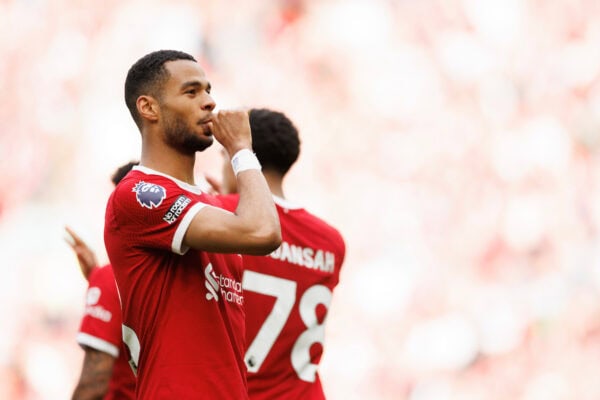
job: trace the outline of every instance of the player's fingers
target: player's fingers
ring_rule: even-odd
[[[63,238],[68,245],[73,248],[76,246],[72,238],[67,236],[64,236]]]
[[[73,240],[73,241],[75,244],[79,244],[83,243],[83,241],[69,226],[65,226],[65,229],[69,235],[70,235]]]

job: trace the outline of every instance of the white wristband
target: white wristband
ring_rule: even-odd
[[[237,176],[239,172],[251,169],[261,170],[261,166],[256,156],[251,150],[247,149],[240,150],[232,157],[231,162],[232,167],[235,174]]]

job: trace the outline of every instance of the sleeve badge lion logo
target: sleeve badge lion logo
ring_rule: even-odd
[[[162,202],[166,197],[166,189],[159,185],[152,183],[147,183],[143,181],[140,181],[133,187],[132,192],[136,192],[136,198],[139,204],[143,207],[150,209],[159,207]]]

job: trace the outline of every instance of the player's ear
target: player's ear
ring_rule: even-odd
[[[139,96],[136,102],[136,106],[141,118],[154,122],[158,121],[159,111],[159,107],[157,101],[152,96],[143,95]]]

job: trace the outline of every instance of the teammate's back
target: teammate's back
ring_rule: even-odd
[[[339,281],[340,271],[345,254],[345,245],[341,234],[327,223],[304,209],[284,199],[282,185],[285,174],[297,159],[300,147],[297,129],[284,114],[264,109],[250,111],[253,149],[262,165],[264,174],[274,198],[281,226],[282,245],[268,256],[243,256],[244,272],[242,283],[244,291],[246,315],[246,350],[245,359],[248,370],[248,387],[250,399],[325,399],[317,369],[323,352],[325,320],[332,296],[332,291]],[[228,162],[223,165],[225,193],[235,192]],[[220,196],[225,208],[235,210],[237,199],[236,195]]]
[[[345,244],[340,233],[324,221],[302,208],[275,196],[275,201],[281,224],[283,241],[281,247],[268,256],[244,256],[244,269],[243,284],[246,312],[246,342],[247,348],[245,359],[248,369],[248,389],[250,399],[325,399],[317,369],[323,350],[326,317],[333,291],[339,280],[339,275],[345,253]],[[232,201],[224,198],[224,202]]]

